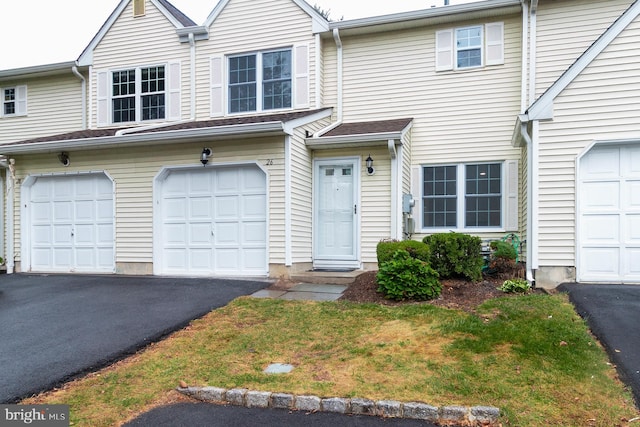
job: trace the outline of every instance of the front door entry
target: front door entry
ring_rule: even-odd
[[[358,268],[357,258],[358,248],[357,242],[359,210],[357,192],[359,184],[358,179],[358,159],[317,160],[315,170],[315,223],[314,268]]]

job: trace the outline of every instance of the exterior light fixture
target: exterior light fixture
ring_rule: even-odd
[[[373,160],[370,155],[369,155],[365,161],[368,175],[372,175],[375,173],[375,169],[373,167]]]
[[[211,156],[212,152],[210,148],[203,148],[200,160],[204,167],[209,162],[208,158]]]
[[[67,167],[70,165],[70,161],[69,156],[67,152],[62,152],[58,155],[58,159],[63,166]]]

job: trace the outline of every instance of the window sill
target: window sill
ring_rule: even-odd
[[[468,234],[474,234],[497,233],[506,233],[506,229],[502,228],[490,227],[477,227],[475,228],[465,228],[461,229],[455,228],[424,228],[418,231],[421,234],[426,234],[445,233],[452,232]]]

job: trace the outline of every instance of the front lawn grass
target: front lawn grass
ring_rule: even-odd
[[[100,372],[72,382],[61,389],[28,399],[22,403],[62,403],[71,405],[71,420],[74,426],[117,426],[154,406],[164,403],[182,380],[193,386],[240,387],[256,390],[318,395],[324,397],[356,397],[425,402],[432,405],[497,406],[502,412],[500,421],[506,426],[617,426],[638,415],[631,394],[619,381],[603,350],[590,335],[586,327],[564,295],[528,295],[490,300],[481,306],[475,315],[425,304],[411,304],[397,307],[341,302],[300,302],[242,297],[196,321],[187,328],[125,360]],[[276,362],[293,364],[295,368],[291,374],[271,375],[262,373],[266,366]]]

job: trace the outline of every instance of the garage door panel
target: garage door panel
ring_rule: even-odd
[[[216,219],[236,219],[240,217],[239,204],[239,196],[235,195],[219,197],[221,196],[216,197],[216,201],[215,216]]]
[[[242,234],[243,238],[243,245],[259,245],[264,246],[265,242],[266,228],[266,222],[244,222],[242,225],[243,230]]]
[[[73,271],[73,253],[71,248],[67,248],[55,247],[53,251],[53,269]]]
[[[204,245],[210,247],[212,239],[211,238],[211,223],[203,223],[201,224],[191,224],[189,234],[189,245]]]
[[[240,268],[240,249],[228,248],[230,249],[218,249],[215,251],[216,267],[219,272],[237,272]]]
[[[230,194],[234,195],[239,192],[240,180],[240,171],[237,169],[225,168],[217,171],[216,173],[217,177],[216,181],[215,192],[217,194]]]
[[[62,202],[58,201],[59,202],[53,202],[53,220],[59,222],[65,221],[66,222],[71,222],[73,219],[73,203],[70,201],[66,201]]]
[[[71,225],[54,225],[53,228],[53,242],[52,242],[54,246],[63,245],[72,245],[72,229]]]
[[[626,274],[633,277],[637,277],[640,276],[640,248],[632,248],[624,251],[626,270]]]
[[[87,245],[93,247],[96,242],[96,238],[94,226],[93,224],[88,224],[84,225],[80,224],[76,224],[75,229],[75,241],[76,245]]]
[[[98,224],[96,227],[96,243],[100,246],[104,247],[105,246],[112,247],[113,243],[114,229],[112,223],[106,224]],[[110,249],[111,253],[113,251]]]
[[[188,235],[187,232],[187,225],[183,223],[177,224],[165,224],[164,227],[163,238],[165,246],[170,245],[182,246],[186,246],[187,241],[186,239]]]
[[[614,277],[619,275],[619,257],[620,253],[619,248],[584,248],[583,255],[583,264],[586,270],[589,274],[594,275]]]
[[[189,251],[190,259],[190,270],[206,271],[210,271],[212,267],[211,251],[205,248],[206,249],[193,249]]]
[[[239,223],[216,223],[215,240],[215,245],[225,245],[238,246],[240,242]]]
[[[581,197],[581,209],[586,212],[604,209],[614,211],[619,209],[619,196],[620,186],[619,182],[588,182],[583,184],[583,197]]]
[[[211,204],[211,200],[210,196],[205,198],[201,197],[195,198],[191,198],[189,201],[189,205],[190,219],[194,220],[203,219],[207,219],[211,218],[212,209]]]
[[[584,177],[588,177],[591,179],[598,179],[617,178],[619,175],[619,157],[620,155],[618,147],[599,147],[594,149],[583,158],[581,162],[581,175]]]
[[[624,160],[623,166],[624,164],[623,174],[631,178],[640,178],[640,146],[628,146],[625,154],[623,158]]]
[[[597,215],[593,214],[584,216],[582,224],[582,236],[585,244],[603,243],[610,244],[615,244],[619,242],[619,230],[620,226],[619,221],[620,219],[618,215]]]
[[[52,225],[35,225],[31,227],[32,233],[32,242],[34,246],[51,246],[53,241],[52,236]]]
[[[48,203],[37,203],[31,203],[32,209],[31,215],[32,223],[49,223],[52,213],[51,204],[47,202]]]
[[[266,195],[250,195],[243,197],[242,201],[243,209],[242,209],[244,218],[252,218],[265,219],[265,212],[264,207],[266,204]]]
[[[197,172],[189,175],[189,193],[192,195],[200,195],[209,196],[212,192],[212,184],[210,179],[208,179],[207,172]]]
[[[104,221],[113,222],[114,212],[114,207],[113,200],[98,200],[95,204],[95,219],[98,221]]]
[[[74,204],[75,212],[75,222],[82,221],[94,222],[96,215],[94,210],[95,206],[93,201],[78,201]]]
[[[181,197],[182,198],[166,198],[163,202],[163,211],[166,220],[185,220],[187,217],[187,206],[185,198]]]
[[[165,248],[165,264],[169,271],[184,271],[187,265],[187,250],[180,248],[175,249],[171,249]]]
[[[52,182],[52,192],[54,200],[72,200],[74,191],[73,185],[69,179],[65,179],[62,178],[58,179],[54,179]]]
[[[52,264],[52,255],[53,251],[49,248],[34,248],[32,251],[32,269],[38,270],[46,268],[50,268]]]
[[[254,249],[245,249],[244,254],[243,260],[245,269],[250,270],[254,270],[259,271],[264,265],[265,260],[267,255],[265,250],[260,248]]]
[[[626,196],[624,199],[626,202],[625,206],[627,209],[640,211],[640,181],[628,181],[625,186],[626,190],[625,194]]]
[[[264,173],[256,168],[246,170],[244,174],[243,188],[245,192],[251,192],[253,191],[260,192],[264,191],[265,182],[264,181]]]
[[[76,271],[81,270],[85,271],[89,271],[93,269],[96,264],[95,251],[91,246],[87,248],[78,248],[76,251],[76,258],[75,267]]]

